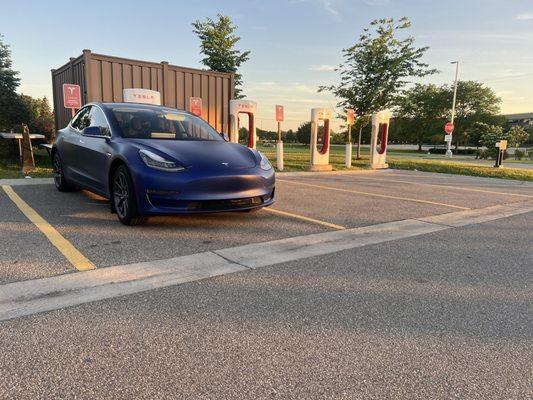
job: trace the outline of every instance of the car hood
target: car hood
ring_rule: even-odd
[[[247,147],[234,143],[230,143],[223,141],[186,141],[170,140],[148,139],[129,139],[128,141],[140,149],[154,150],[164,156],[170,157],[184,167],[199,170],[227,168],[232,169],[243,169],[256,167],[257,163],[254,153]]]

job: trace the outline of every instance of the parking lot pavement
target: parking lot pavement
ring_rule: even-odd
[[[153,217],[146,226],[128,227],[120,224],[115,215],[110,214],[108,202],[86,192],[68,193],[60,193],[51,185],[46,186],[16,187],[17,193],[98,267],[174,257],[191,254],[253,242],[267,241],[283,237],[303,235],[325,231],[332,229],[318,224],[301,221],[297,219],[282,217],[263,211],[248,213],[228,213],[192,216]]]
[[[44,238],[40,231],[21,213],[4,192],[0,188],[0,284],[60,274],[72,271],[69,262],[60,256],[54,246]]]
[[[366,226],[412,218],[418,218],[499,204],[533,200],[533,184],[483,178],[450,176],[404,171],[379,171],[374,173],[292,174],[278,174],[277,191],[277,202],[272,208],[253,213],[229,213],[195,216],[155,217],[144,227],[125,227],[118,222],[115,215],[110,214],[107,201],[88,192],[62,193],[56,191],[52,184],[40,185],[18,185],[11,188],[78,251],[98,268],[169,258],[289,237],[295,237],[339,229]],[[53,248],[44,236],[31,226],[17,208],[2,194],[6,207],[0,217],[0,223],[5,225],[9,235],[2,245],[2,251],[8,258],[0,264],[0,280],[6,281],[30,279],[73,271],[60,252]],[[32,245],[14,232],[24,226],[30,230],[37,245]],[[14,270],[9,264],[9,254],[20,254],[20,264]],[[18,216],[20,224],[13,228],[8,225],[10,216]]]
[[[531,369],[533,329],[532,311],[533,257],[531,252],[533,212],[486,223],[447,230],[233,274],[0,323],[0,398],[35,399],[47,398],[152,399],[163,398],[234,399],[251,398],[332,399],[429,399],[437,398],[500,399],[529,399],[533,383]]]
[[[433,173],[404,170],[388,170],[381,174],[374,177],[382,179],[392,177],[395,181],[405,180],[411,183],[414,182],[424,184],[431,184],[455,188],[462,187],[469,189],[481,189],[493,191],[498,191],[508,193],[518,193],[531,194],[533,184],[530,182],[514,180],[509,180],[497,178],[483,178],[472,176],[457,175],[453,174]]]

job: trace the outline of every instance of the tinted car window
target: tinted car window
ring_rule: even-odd
[[[90,111],[89,115],[90,121],[90,126],[97,126],[101,128],[102,134],[106,136],[110,136],[110,129],[106,119],[105,116],[100,108],[93,106]]]
[[[222,137],[205,121],[195,116],[170,109],[151,109],[138,107],[126,107],[122,106],[113,108],[112,111],[120,129],[119,134],[125,138],[151,139],[174,140],[188,140],[223,141]]]
[[[75,129],[82,130],[86,127],[90,126],[90,111],[91,107],[86,107],[79,111],[78,113],[74,118],[71,124]]]

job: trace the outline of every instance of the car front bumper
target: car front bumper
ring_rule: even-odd
[[[259,168],[236,170],[196,171],[192,169],[181,172],[167,172],[154,170],[144,166],[132,171],[137,198],[139,212],[144,215],[208,213],[244,210],[264,207],[274,204],[275,184],[275,175],[273,170],[265,171]]]

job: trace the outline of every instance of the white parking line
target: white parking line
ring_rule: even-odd
[[[419,199],[396,196],[389,195],[379,194],[368,192],[334,187],[314,184],[306,183],[300,181],[277,179],[277,182],[281,182],[294,184],[317,188],[354,194],[373,197],[377,197],[397,200],[427,204],[458,209],[465,210],[469,210],[470,208],[450,204]]]
[[[528,198],[533,198],[533,195],[513,193],[490,190],[471,188],[441,184],[434,184],[419,182],[415,182],[406,180],[388,179],[374,178],[370,177],[366,177],[356,176],[357,179],[365,180],[376,181],[396,183],[402,183],[412,185],[425,186],[432,187],[445,188],[454,190],[458,190],[491,194],[494,194],[506,196],[514,196]],[[353,182],[353,180],[349,180],[351,181],[346,182]]]
[[[331,228],[335,229],[342,230],[346,229],[346,227],[339,225],[320,220],[308,217],[301,215],[275,209],[269,208],[264,208],[263,210],[271,212],[277,214],[305,221]]]

